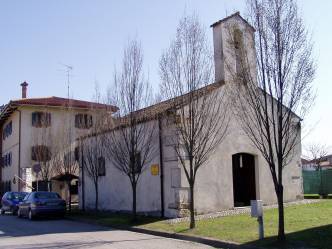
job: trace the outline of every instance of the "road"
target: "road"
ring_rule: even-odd
[[[0,249],[6,248],[15,249],[46,249],[63,248],[67,249],[88,248],[95,248],[102,249],[106,248],[115,249],[151,249],[207,249],[211,249],[212,247],[196,243],[164,238],[155,236],[120,230],[110,229],[104,227],[76,222],[63,219],[61,220],[51,220],[41,219],[43,220],[30,221],[26,219],[20,219],[14,216],[8,215],[4,215],[0,217]]]

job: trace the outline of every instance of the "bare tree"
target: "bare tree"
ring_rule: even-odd
[[[52,156],[53,144],[53,135],[51,127],[51,115],[48,111],[48,108],[45,106],[42,111],[33,113],[33,119],[32,121],[35,128],[33,131],[34,144],[33,144],[31,153],[32,159],[40,166],[40,171],[37,175],[37,179],[40,175],[42,181],[47,184],[47,190],[51,192],[51,180],[54,171],[50,161]]]
[[[309,154],[310,162],[311,163],[313,164],[317,171],[319,171],[320,175],[320,182],[319,193],[321,196],[324,195],[323,190],[322,171],[321,173],[322,167],[322,163],[325,159],[326,161],[326,157],[328,154],[328,150],[326,145],[324,145],[316,143],[317,144],[311,144],[309,145],[307,150]]]
[[[269,167],[273,181],[278,203],[279,224],[278,229],[278,240],[285,240],[284,223],[284,214],[283,195],[284,191],[283,180],[283,169],[293,160],[294,150],[301,144],[301,120],[308,111],[313,99],[311,84],[315,73],[315,67],[312,57],[312,47],[302,20],[298,13],[296,2],[292,0],[249,0],[248,4],[250,20],[256,31],[252,43],[248,43],[240,27],[231,24],[229,34],[230,40],[229,44],[236,60],[236,68],[228,62],[228,70],[232,73],[234,89],[233,101],[234,112],[238,117],[243,129],[257,149],[261,152]],[[253,51],[253,45],[254,43],[257,50]],[[251,57],[252,52],[255,54]]]
[[[62,125],[58,127],[58,129],[56,132],[56,136],[53,141],[54,153],[51,160],[52,166],[56,175],[57,173],[57,178],[65,182],[68,190],[68,198],[69,196],[68,204],[68,208],[71,212],[71,204],[72,200],[71,187],[72,180],[77,177],[79,169],[78,159],[77,154],[76,144],[74,138],[74,130],[72,126],[73,122],[73,113],[71,109],[71,104],[69,99],[63,108],[65,112],[63,115]]]
[[[119,111],[114,115],[115,119],[109,132],[104,134],[104,138],[107,142],[106,151],[106,155],[116,168],[129,178],[132,189],[132,209],[134,221],[136,218],[137,203],[136,196],[136,190],[141,175],[148,164],[151,160],[155,150],[152,142],[155,132],[155,122],[153,122],[153,114],[145,112],[142,108],[148,106],[151,100],[151,91],[149,83],[144,79],[143,70],[143,56],[141,46],[139,42],[132,40],[128,44],[124,51],[122,66],[120,73],[115,73],[113,85],[114,93],[111,103],[118,107]]]
[[[93,182],[95,190],[95,210],[98,211],[99,195],[99,185],[100,177],[105,176],[106,172],[105,165],[105,150],[106,146],[105,141],[102,136],[95,134],[99,134],[105,130],[109,120],[110,113],[108,110],[107,105],[104,105],[103,109],[99,105],[98,108],[90,108],[91,113],[94,113],[93,118],[94,123],[92,127],[89,131],[92,136],[86,136],[79,140],[82,155],[81,162],[88,176]],[[100,91],[98,86],[96,84],[95,91],[94,102],[100,104],[101,100],[101,96]]]
[[[174,110],[175,127],[177,135],[173,137],[174,148],[184,171],[189,184],[190,192],[189,204],[190,212],[190,228],[195,228],[194,197],[194,189],[196,176],[199,169],[206,164],[211,154],[220,143],[225,136],[228,125],[227,104],[223,97],[224,94],[222,89],[223,81],[208,85],[211,81],[213,73],[211,49],[207,46],[207,42],[205,32],[196,15],[181,18],[179,23],[175,39],[171,42],[170,46],[163,54],[160,61],[161,91],[164,97],[171,100],[173,106],[170,108]]]
[[[315,143],[311,144],[307,147],[308,156],[311,161],[315,166],[316,170],[321,170],[321,164],[324,160],[324,159],[328,154],[328,150],[326,145]]]

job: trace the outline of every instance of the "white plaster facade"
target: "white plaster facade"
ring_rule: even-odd
[[[235,117],[231,117],[228,135],[210,157],[208,162],[198,170],[195,186],[195,208],[197,213],[206,213],[213,212],[234,207],[232,156],[238,153],[247,153],[254,156],[256,199],[261,199],[266,204],[276,203],[276,196],[270,171],[268,166],[261,154],[252,144],[248,137],[242,131]],[[166,217],[177,217],[183,215],[184,207],[188,203],[189,189],[188,183],[182,167],[178,161],[174,150],[169,142],[169,136],[174,136],[174,129],[169,124],[166,116],[162,121],[162,141],[163,159],[158,153],[143,173],[137,187],[137,211],[142,213],[161,214],[161,180],[160,175],[152,175],[150,168],[152,164],[159,164],[163,161],[164,187],[164,208]],[[102,210],[125,211],[131,211],[132,205],[132,194],[129,178],[114,167],[111,162],[106,161],[106,176],[101,177],[99,184],[99,206]],[[228,66],[235,67],[235,62],[225,46],[229,32],[227,24],[235,24],[243,31],[247,46],[254,49],[253,30],[237,13],[225,21],[213,24],[215,56],[216,81],[225,80],[226,84],[231,84],[231,79],[224,58],[228,56]],[[292,201],[302,198],[302,174],[300,161],[301,151],[301,145],[300,140],[294,150],[292,162],[283,170],[284,196],[284,202]],[[80,187],[80,205],[82,205],[83,195],[85,208],[94,208],[94,186],[85,174],[84,183],[84,189]],[[252,61],[253,72],[255,68],[254,50],[248,53]],[[156,133],[154,145],[159,149],[160,144]],[[221,86],[217,91],[224,91],[225,86]],[[159,122],[155,120],[150,122]]]
[[[70,127],[71,141],[75,141],[78,137],[88,133],[90,129],[81,129],[75,127],[75,114],[88,114],[94,116],[94,111],[87,107],[72,107],[68,108],[63,106],[55,106],[51,104],[44,105],[22,104],[12,104],[18,102],[12,101],[7,106],[7,110],[11,109],[10,113],[5,118],[5,108],[2,110],[1,123],[2,130],[8,123],[12,122],[12,133],[4,139],[1,135],[1,156],[11,152],[12,158],[10,166],[1,167],[1,182],[10,182],[10,189],[13,191],[22,191],[31,192],[32,183],[38,179],[32,171],[32,166],[38,162],[32,160],[31,155],[32,146],[37,145],[47,145],[52,152],[52,147],[57,141],[59,133],[63,130]],[[43,127],[39,128],[32,126],[32,112],[46,112],[51,114],[51,125],[46,128]],[[53,190],[59,193],[65,198],[67,197],[67,186],[56,181],[52,181],[52,186]],[[47,132],[47,137],[42,137],[41,132]],[[21,99],[20,101],[29,102],[30,99]],[[78,198],[74,196],[74,201]],[[77,169],[76,175],[79,175]],[[39,181],[42,179],[39,175]],[[86,102],[87,106],[90,102]],[[21,181],[18,177],[22,179]]]

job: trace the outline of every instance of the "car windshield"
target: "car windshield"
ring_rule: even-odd
[[[57,193],[51,192],[38,192],[40,193],[35,193],[35,198],[40,199],[60,199],[60,197]]]
[[[18,192],[13,192],[15,193],[11,193],[9,196],[9,199],[14,200],[22,201],[27,194],[28,193]]]

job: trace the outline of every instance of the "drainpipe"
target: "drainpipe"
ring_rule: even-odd
[[[165,213],[164,208],[164,176],[163,157],[163,149],[162,130],[162,120],[160,115],[158,116],[159,138],[159,150],[160,168],[160,181],[161,199],[161,217],[164,217]]]
[[[21,177],[21,110],[18,110],[19,114],[19,145],[18,162],[18,177]],[[21,186],[20,181],[17,181],[18,185],[18,191],[20,191]]]

